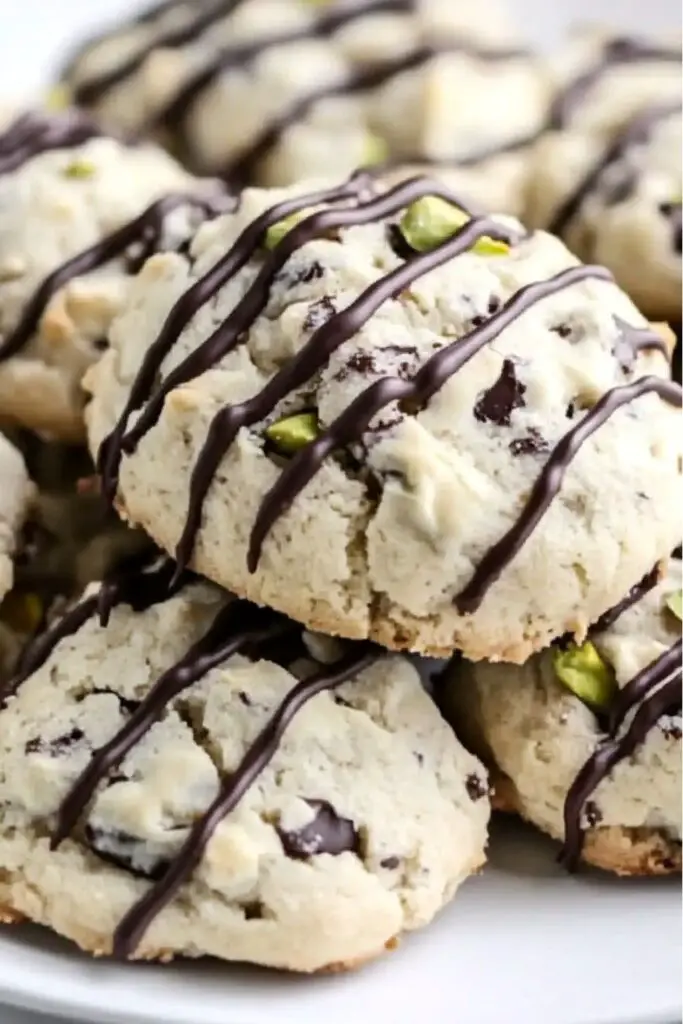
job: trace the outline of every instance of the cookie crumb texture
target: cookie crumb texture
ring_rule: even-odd
[[[110,322],[123,303],[135,262],[135,244],[106,261],[88,260],[90,272],[79,271],[73,262],[142,214],[155,201],[170,193],[198,191],[197,181],[161,150],[151,146],[129,147],[79,123],[79,114],[67,112],[57,115],[27,114],[12,123],[0,141],[0,424],[17,424],[69,442],[82,440],[84,395],[79,385],[84,371],[102,355]],[[184,207],[172,214],[160,235],[171,248],[198,223]],[[147,236],[135,240],[140,250],[150,241]],[[54,149],[54,139],[62,135],[62,144]]]
[[[664,875],[681,871],[681,787],[680,622],[667,606],[667,598],[681,586],[681,563],[676,561],[661,582],[616,619],[605,631],[592,634],[592,642],[613,673],[619,694],[648,667],[673,656],[668,684],[675,689],[678,670],[678,690],[671,707],[665,707],[633,754],[616,764],[580,807],[580,823],[585,832],[581,857],[589,864],[623,875]],[[566,841],[567,799],[580,772],[606,741],[605,714],[597,715],[559,681],[553,665],[553,651],[547,651],[522,667],[463,663],[454,668],[447,699],[469,745],[484,753],[494,765],[494,807],[516,812],[554,838]],[[620,735],[624,735],[642,706],[664,691],[652,689],[627,717]]]
[[[117,502],[121,513],[173,554],[187,527],[195,471],[209,435],[218,455],[225,432],[215,415],[280,385],[305,345],[319,353],[332,337],[331,353],[257,421],[248,419],[216,467],[190,543],[193,568],[239,595],[280,610],[315,630],[439,655],[461,648],[469,657],[521,661],[567,631],[579,635],[678,543],[680,499],[677,390],[660,380],[670,373],[661,338],[651,336],[632,302],[597,268],[580,268],[561,242],[541,232],[526,237],[517,223],[503,218],[468,226],[474,238],[497,233],[511,243],[491,256],[454,239],[438,252],[417,256],[401,236],[402,199],[389,199],[386,217],[358,185],[352,197],[335,203],[325,228],[301,226],[291,256],[267,249],[254,220],[298,192],[245,190],[238,210],[201,228],[188,257],[172,253],[153,257],[140,274],[110,334],[111,349],[90,375],[89,440],[95,455],[123,413],[144,359],[147,384],[140,409],[123,419],[129,433],[145,422],[119,464]],[[264,498],[294,464],[271,447],[266,433],[273,422],[311,412],[323,436],[339,438],[339,417],[346,414],[345,436],[267,531],[255,573],[247,569],[250,535]],[[407,383],[432,359],[442,360],[475,334],[477,350],[427,401],[390,401],[366,424],[360,396],[385,378]],[[496,558],[501,573],[480,590],[480,602],[460,599],[496,545],[526,517],[525,508],[551,458],[563,473],[561,489],[513,558]],[[619,400],[645,375],[646,391],[619,406],[568,460],[558,444],[592,415],[600,401]],[[186,330],[165,332],[172,342],[160,361],[151,350],[176,302]],[[352,331],[350,308],[386,287],[393,293]],[[237,266],[217,293],[200,282],[217,264]],[[544,294],[514,314],[523,290],[541,282]],[[422,178],[400,194],[408,198],[440,189]],[[209,337],[233,350],[219,359],[205,359]],[[400,275],[394,291],[387,284],[390,274]]]
[[[0,434],[0,601],[11,588],[14,576],[12,559],[16,550],[19,533],[33,495],[33,491],[23,459],[18,450]]]
[[[76,101],[90,108],[108,125],[128,131],[150,130],[173,145],[195,171],[219,175],[234,184],[286,185],[308,177],[346,174],[368,163],[425,161],[449,167],[459,187],[483,200],[489,208],[517,209],[522,200],[525,146],[542,125],[550,88],[537,60],[520,47],[498,0],[473,5],[465,0],[361,0],[357,3],[311,3],[304,0],[246,0],[200,6],[174,4],[143,20],[130,23],[85,46],[64,73]],[[505,118],[499,116],[500,95],[506,96]],[[467,103],[452,103],[457,94],[469,97]]]
[[[192,878],[152,922],[134,955],[150,959],[208,955],[307,972],[357,965],[394,946],[398,935],[426,924],[451,899],[460,883],[483,864],[489,809],[488,799],[472,801],[465,781],[474,774],[485,781],[483,766],[462,748],[423,689],[415,669],[405,660],[380,653],[376,663],[337,689],[314,697],[287,727],[275,757],[215,831]],[[96,751],[126,725],[155,682],[203,636],[225,604],[225,594],[197,585],[139,615],[123,604],[115,609],[106,631],[93,618],[58,646],[46,663],[25,681],[0,715],[0,900],[3,914],[43,923],[96,955],[111,952],[113,933],[123,917],[162,875],[260,731],[295,684],[302,662],[288,669],[259,656],[235,655],[168,703],[153,727],[99,786],[73,833],[55,851],[49,848],[58,808]],[[309,642],[316,652],[324,641]]]

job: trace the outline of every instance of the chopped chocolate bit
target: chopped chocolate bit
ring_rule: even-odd
[[[487,309],[489,314],[493,315],[498,312],[501,308],[502,302],[500,298],[496,296],[491,296],[488,302]]]
[[[468,776],[466,780],[466,788],[468,795],[474,803],[486,797],[489,792],[489,788],[486,782],[480,778],[477,774],[473,773]]]
[[[680,255],[683,248],[683,227],[682,206],[681,202],[663,202],[659,207],[660,213],[671,221],[672,231],[672,243],[675,251]]]
[[[306,800],[307,805],[316,813],[314,819],[301,829],[293,832],[276,828],[287,855],[293,859],[306,859],[314,855],[327,854],[337,856],[345,852],[360,853],[360,838],[353,824],[350,820],[339,817],[333,807],[326,801]]]
[[[672,558],[677,559],[683,559],[683,547],[679,546],[672,552]]]
[[[526,436],[513,440],[509,446],[509,450],[513,456],[543,454],[550,451],[550,445],[542,436],[536,428],[530,428]]]
[[[504,359],[500,377],[496,383],[487,391],[481,394],[474,407],[474,416],[480,422],[492,422],[499,426],[510,426],[512,411],[517,408],[523,408],[526,404],[523,397],[526,391],[526,386],[517,380],[515,366],[511,359]]]
[[[331,298],[325,296],[310,305],[305,319],[303,323],[303,330],[306,332],[313,332],[319,328],[338,312]]]
[[[672,720],[670,724],[666,724],[662,721],[660,725],[662,733],[666,739],[670,739],[676,741],[680,741],[683,735],[680,722],[678,723]]]
[[[576,411],[576,406],[574,402],[571,402],[567,407],[565,413],[566,418],[571,420],[574,418]]]
[[[92,343],[93,348],[98,351],[106,351],[109,347],[109,342],[107,338],[103,337],[99,337],[94,339]]]
[[[156,881],[163,877],[168,869],[170,863],[162,858],[148,870],[144,870],[134,863],[134,856],[135,848],[140,846],[142,842],[139,838],[117,830],[109,832],[86,825],[84,834],[86,842],[94,854],[104,861],[127,871],[135,877]],[[117,845],[121,850],[113,853],[111,847]]]
[[[239,700],[244,706],[251,707],[253,703],[247,694],[243,691],[239,691],[238,696]]]
[[[396,856],[391,856],[384,859],[379,863],[381,867],[387,870],[394,870],[398,868],[400,864],[400,858]]]
[[[358,351],[351,356],[346,365],[351,370],[360,374],[367,374],[376,372],[376,362],[374,356],[368,352]]]
[[[341,696],[338,694],[334,694],[333,697],[334,703],[339,706],[344,707],[349,709],[353,709],[353,705],[352,705]]]
[[[550,328],[550,332],[558,334],[557,335],[564,339],[571,337],[573,333],[573,328],[569,324],[561,323]]]
[[[587,800],[585,807],[585,816],[588,826],[592,828],[595,827],[601,823],[603,819],[602,813],[594,800]]]
[[[82,695],[81,700],[93,695],[111,695],[115,697],[119,703],[121,711],[126,714],[132,715],[139,707],[141,702],[125,698],[115,691],[109,688],[96,688]]]
[[[293,288],[301,284],[306,284],[321,279],[325,276],[325,270],[321,263],[316,260],[310,263],[307,263],[298,268],[293,268],[286,264],[284,268],[277,276],[277,280],[282,282],[289,288]]]
[[[243,909],[245,920],[260,920],[264,918],[264,905],[259,901],[253,901],[243,906]]]
[[[414,755],[419,765],[422,766],[424,763],[424,756],[421,752],[414,751]]]
[[[78,727],[73,727],[70,732],[47,742],[39,736],[28,741],[25,746],[25,754],[31,754],[39,753],[55,757],[60,756],[74,746],[82,743],[86,739],[84,731]]]

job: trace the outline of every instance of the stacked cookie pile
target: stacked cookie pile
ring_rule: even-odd
[[[680,318],[680,145],[680,110],[672,101],[681,53],[674,45],[596,36],[573,43],[558,70],[525,51],[488,5],[442,0],[386,0],[317,4],[296,0],[166,2],[78,51],[63,80],[77,108],[13,115],[0,139],[0,424],[0,585],[4,678],[0,716],[0,915],[44,923],[91,952],[157,959],[207,954],[301,971],[331,970],[361,964],[430,920],[484,862],[491,802],[522,815],[560,841],[567,866],[584,859],[618,873],[659,874],[680,869],[680,563],[668,558],[681,539],[680,387],[671,380],[672,330]],[[412,654],[452,658],[429,694]],[[36,507],[58,519],[48,546],[35,540]],[[93,463],[79,465],[84,441]]]

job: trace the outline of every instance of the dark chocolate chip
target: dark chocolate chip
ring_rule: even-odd
[[[402,233],[398,225],[392,224],[387,227],[387,241],[395,255],[400,259],[407,260],[415,255],[415,251],[409,244]]]
[[[306,332],[312,332],[318,329],[326,323],[337,311],[335,304],[329,297],[325,296],[310,305],[307,314],[303,323],[303,330]]]
[[[594,800],[587,800],[584,811],[587,824],[591,828],[595,827],[601,823],[603,819],[602,813]]]
[[[466,788],[468,795],[473,802],[477,802],[487,796],[489,792],[489,788],[486,782],[480,778],[477,774],[473,773],[468,776],[466,780]]]
[[[252,702],[248,695],[243,691],[239,691],[238,696],[239,699],[242,704],[248,707],[252,707]]]
[[[387,870],[394,870],[398,868],[400,864],[400,858],[396,856],[391,856],[384,859],[379,863],[381,867]]]
[[[325,276],[325,269],[317,260],[310,263],[306,263],[297,268],[287,264],[283,270],[279,273],[277,279],[289,288],[293,288],[301,284],[306,284],[321,279]]]
[[[31,754],[39,753],[53,757],[57,757],[62,755],[71,748],[82,743],[85,739],[85,735],[82,729],[75,727],[69,732],[50,741],[46,741],[39,737],[34,738],[28,741],[25,746],[25,754]]]
[[[567,407],[565,411],[565,415],[567,419],[571,420],[574,418],[576,411],[576,406],[572,401]]]
[[[424,756],[421,752],[413,751],[414,755],[419,765],[422,766],[424,763]]]
[[[542,436],[536,428],[530,428],[528,432],[524,437],[518,438],[512,441],[509,446],[509,450],[513,456],[544,454],[550,451],[550,445]]]
[[[681,729],[681,725],[674,722],[667,724],[661,722],[660,727],[663,734],[666,739],[670,739],[676,741],[680,741],[683,734]]]
[[[286,831],[278,827],[277,831],[286,854],[293,859],[303,859],[324,853],[336,856],[348,851],[358,854],[360,850],[360,838],[351,820],[340,817],[327,801],[313,800],[306,800],[307,805],[316,813],[314,819],[298,831]]]
[[[82,699],[94,695],[110,695],[115,697],[119,703],[121,711],[126,714],[132,715],[140,706],[141,702],[125,698],[115,691],[109,688],[96,688],[83,695]]]
[[[259,901],[253,901],[243,906],[244,916],[246,920],[260,920],[264,918],[264,905]]]
[[[671,221],[672,233],[672,244],[674,249],[678,254],[682,254],[683,244],[683,227],[682,206],[680,202],[664,202],[659,205],[660,213]]]
[[[556,334],[560,337],[564,339],[571,337],[573,333],[573,328],[569,325],[564,323],[560,323],[550,328],[551,332]]]
[[[164,876],[169,866],[169,861],[161,859],[148,871],[144,871],[134,864],[134,850],[141,845],[142,841],[138,838],[117,830],[109,832],[86,825],[85,830],[85,840],[92,852],[105,862],[125,870],[136,877],[157,881]],[[106,841],[107,846],[114,844],[122,848],[120,852],[112,853],[110,849],[103,848]]]
[[[92,347],[98,351],[106,351],[109,347],[109,342],[107,338],[99,337],[94,339],[92,343]]]
[[[527,387],[519,381],[516,376],[515,366],[511,359],[505,359],[502,366],[501,375],[493,386],[487,391],[481,394],[474,407],[474,416],[480,422],[491,422],[499,426],[510,426],[512,410],[525,407],[524,395]]]

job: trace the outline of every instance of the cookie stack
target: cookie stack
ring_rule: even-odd
[[[680,868],[680,387],[669,378],[674,335],[660,321],[680,314],[666,281],[678,281],[670,137],[679,114],[642,113],[653,102],[650,69],[667,95],[672,49],[629,40],[599,40],[572,54],[560,81],[486,10],[449,0],[305,4],[302,0],[166,3],[86,46],[70,61],[65,80],[76,102],[89,110],[20,114],[0,138],[0,423],[47,464],[58,460],[58,442],[87,440],[87,489],[103,516],[97,570],[67,574],[56,613],[45,614],[5,682],[0,716],[0,914],[50,926],[90,952],[163,959],[207,954],[306,972],[353,967],[392,947],[403,933],[428,924],[466,878],[483,866],[493,783],[494,804],[515,811],[563,842],[570,867],[581,858],[618,873],[667,873]],[[19,453],[0,437],[0,612],[26,591],[15,554],[36,491]],[[453,658],[429,694],[415,654]],[[624,232],[639,247],[642,271],[633,285]],[[451,103],[455,89],[477,96],[472,106]],[[616,112],[611,75],[627,97]]]

